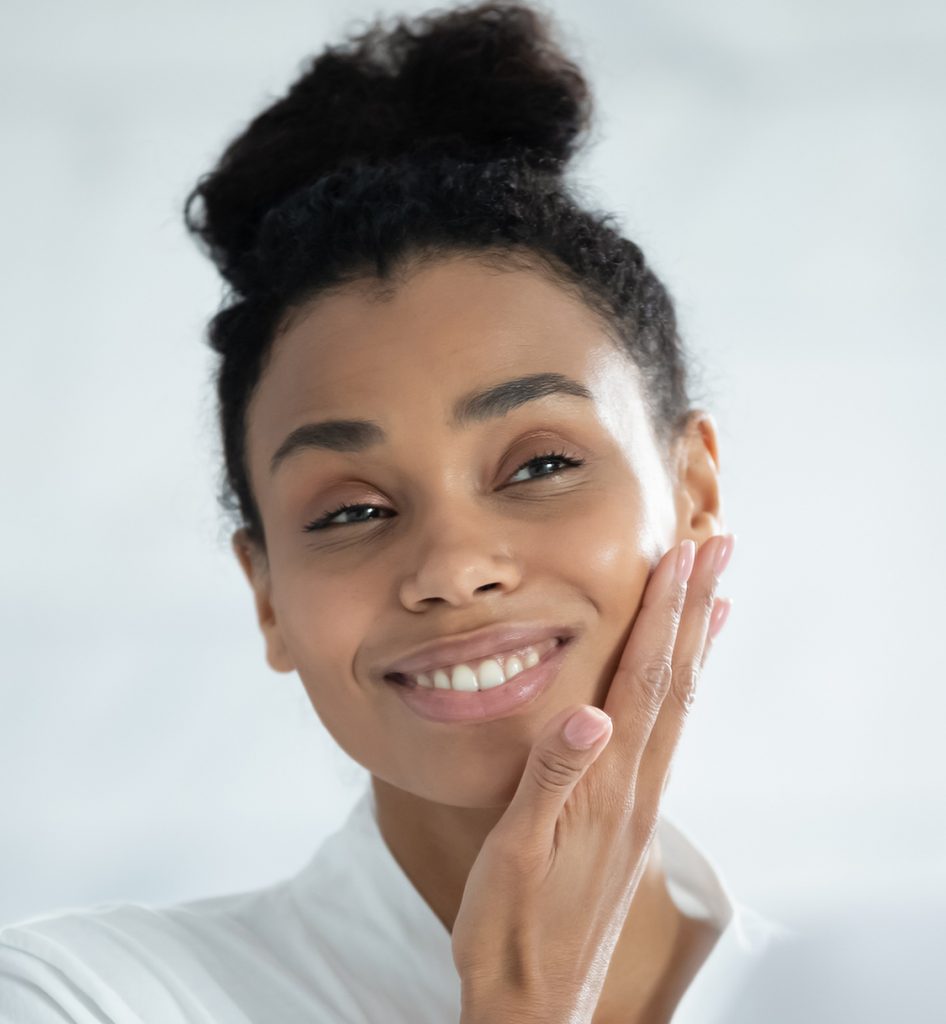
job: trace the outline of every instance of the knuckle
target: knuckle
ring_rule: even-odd
[[[674,680],[672,690],[673,695],[685,713],[688,712],[694,702],[700,674],[700,666],[692,661],[676,667],[674,671]]]
[[[639,681],[646,697],[658,704],[662,702],[670,688],[673,675],[673,667],[669,659],[665,657],[656,657],[642,664],[638,672]]]
[[[674,625],[678,624],[689,593],[686,583],[680,583],[671,590],[669,597],[669,610],[671,619]]]
[[[576,775],[576,769],[574,765],[553,750],[537,752],[534,764],[533,773],[537,786],[551,793],[558,793],[572,783]]]

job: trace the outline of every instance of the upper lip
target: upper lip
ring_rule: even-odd
[[[520,622],[490,627],[446,640],[441,640],[417,649],[410,654],[388,665],[384,670],[384,674],[402,673],[407,674],[416,674],[447,666],[474,661],[492,655],[533,645],[553,637],[566,639],[575,636],[575,628],[567,625]]]

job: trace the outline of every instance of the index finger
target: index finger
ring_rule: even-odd
[[[640,608],[610,686],[603,709],[613,720],[612,738],[599,760],[620,759],[622,763],[620,775],[633,785],[644,749],[672,680],[674,646],[687,591],[687,582],[695,560],[696,545],[692,539],[686,539],[665,553],[648,581]]]

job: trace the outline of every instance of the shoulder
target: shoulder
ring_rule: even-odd
[[[166,908],[152,908],[135,904],[107,904],[27,919],[0,929],[0,1024],[16,1021],[25,1024],[100,1024],[138,1024],[142,1021],[160,1021],[164,1024],[182,1024],[206,1018],[206,1002],[213,1002],[214,981],[202,965],[201,949],[220,945],[223,931],[219,917],[210,911],[223,901],[209,900],[203,913],[193,911],[202,903]],[[200,1017],[193,1011],[203,1006]]]
[[[114,1009],[113,994],[102,979],[111,977],[110,970],[116,968],[121,971],[123,956],[114,956],[104,973],[95,966],[103,966],[101,913],[91,910],[31,919],[0,929],[0,1020],[4,1023],[18,1021],[40,1024],[68,1022],[106,1022]],[[84,956],[85,948],[90,948],[91,957]]]

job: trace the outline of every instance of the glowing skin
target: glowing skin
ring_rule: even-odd
[[[451,927],[473,859],[516,787],[531,746],[547,719],[579,701],[601,706],[633,622],[649,573],[665,550],[689,536],[699,545],[722,529],[715,427],[709,414],[697,413],[665,469],[646,415],[635,368],[580,299],[534,270],[493,270],[470,258],[452,258],[420,268],[381,297],[366,283],[352,284],[301,309],[278,339],[248,412],[247,447],[251,482],[265,529],[267,552],[252,549],[240,530],[233,546],[253,588],[269,664],[279,672],[297,671],[317,714],[338,744],[373,776],[383,836],[402,868],[447,929]],[[381,676],[385,666],[426,643],[489,625],[522,620],[571,623],[579,630],[554,684],[522,714],[487,722],[435,723],[416,716]],[[595,1021],[659,1020],[659,1006],[673,1007],[715,937],[677,912],[666,891],[656,842],[614,955]],[[585,385],[593,400],[553,394],[527,403],[501,416],[455,428],[448,421],[458,398],[510,379],[545,372],[561,374]],[[271,474],[270,459],[291,432],[303,424],[327,419],[371,419],[385,430],[388,440],[359,452],[297,450]],[[391,510],[341,514],[328,530],[305,532],[306,525],[347,502]],[[585,461],[578,467],[525,462],[550,451]]]

